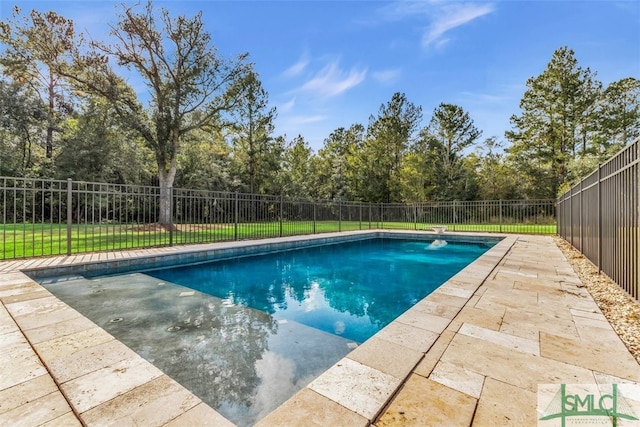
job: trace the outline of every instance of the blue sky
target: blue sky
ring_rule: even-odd
[[[206,27],[221,54],[229,57],[248,51],[273,106],[277,106],[276,135],[286,134],[289,141],[300,133],[316,151],[333,130],[356,123],[367,124],[370,116],[396,92],[404,92],[409,100],[423,108],[423,125],[427,124],[433,110],[442,102],[459,104],[468,112],[485,137],[496,136],[504,140],[504,131],[510,129],[509,116],[519,113],[518,104],[526,88],[526,79],[542,73],[556,48],[567,46],[573,49],[581,66],[596,71],[604,84],[629,76],[640,78],[640,1],[521,1],[469,2],[436,0],[414,1],[182,1],[156,1],[155,5],[168,8],[174,14],[192,15],[201,9]],[[53,10],[75,21],[78,30],[89,32],[93,38],[106,40],[109,23],[115,23],[118,1],[95,0],[89,1],[9,2],[0,0],[0,18],[5,19],[15,3],[24,9]]]

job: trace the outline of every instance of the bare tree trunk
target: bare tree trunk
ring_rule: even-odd
[[[172,189],[174,180],[176,173],[176,169],[175,161],[172,161],[172,164],[168,171],[164,167],[160,167],[158,174],[160,191],[159,212],[159,221],[165,228],[170,226],[172,223]]]

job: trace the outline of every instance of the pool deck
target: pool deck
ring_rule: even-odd
[[[329,369],[261,421],[258,426],[334,426],[535,425],[540,415],[537,411],[539,384],[583,384],[640,383],[640,367],[610,326],[550,236],[509,235],[480,258]],[[263,241],[226,243],[0,262],[0,425],[55,426],[64,425],[227,426],[231,423],[145,360],[29,278],[21,270],[91,262],[173,254],[264,242]],[[635,413],[640,415],[640,395],[628,398]],[[281,241],[319,237],[276,238]]]

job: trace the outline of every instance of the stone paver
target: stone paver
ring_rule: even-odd
[[[415,367],[414,373],[424,377],[428,377],[440,360],[441,356],[450,344],[452,339],[456,335],[456,331],[454,330],[447,329],[440,335],[438,339],[425,355],[418,365]]]
[[[374,336],[400,345],[422,353],[426,352],[437,339],[439,334],[430,330],[417,327],[398,322],[394,322],[389,325],[380,331]]]
[[[5,305],[19,325],[22,330],[34,329],[48,326],[62,321],[75,319],[83,316],[78,312],[53,296],[49,297],[8,304]]]
[[[344,358],[309,384],[308,388],[338,403],[348,409],[368,419],[372,419],[396,389],[402,381],[388,374],[347,358]]]
[[[159,377],[89,410],[81,414],[82,421],[89,425],[99,425],[106,420],[112,425],[130,425],[149,426],[165,424],[201,403],[201,400],[182,387],[177,383],[165,375]]]
[[[485,376],[535,392],[539,383],[549,384],[565,382],[566,383],[582,383],[593,382],[593,376],[591,370],[566,363],[529,354],[480,339],[457,334],[441,358],[441,360],[460,366]]]
[[[6,388],[0,392],[0,415],[13,410],[34,400],[52,393],[59,390],[51,377],[45,373],[29,380],[20,382],[15,386]]]
[[[504,319],[506,309],[499,309],[490,311],[477,308],[471,305],[467,305],[462,309],[449,326],[449,329],[453,329],[458,330],[465,323],[472,324],[480,327],[497,331],[501,329],[501,325],[503,325],[503,317]]]
[[[444,304],[438,303],[429,299],[424,299],[411,308],[414,311],[420,311],[425,313],[442,317],[449,319],[453,319],[459,313],[460,309],[456,307]]]
[[[398,426],[417,427],[440,426],[462,426],[471,424],[477,401],[475,398],[434,381],[417,375],[412,375],[406,382],[398,395],[390,406],[375,423],[375,427]],[[426,399],[429,403],[424,405]]]
[[[203,403],[200,403],[172,420],[164,425],[167,427],[191,427],[195,426],[204,427],[234,427],[234,424],[212,409],[207,405]]]
[[[409,309],[409,310],[397,318],[395,321],[404,324],[412,326],[429,331],[440,333],[446,328],[451,321],[451,319],[427,313],[419,309]]]
[[[537,423],[536,411],[527,410],[523,410],[523,408],[536,408],[537,402],[537,394],[528,390],[511,385],[491,378],[487,378],[484,384],[473,421],[473,425],[482,426],[512,426],[516,427],[527,426],[535,426]]]
[[[83,316],[54,323],[38,328],[26,330],[21,330],[28,339],[33,346],[43,342],[70,335],[83,331],[96,328],[95,324],[85,317]]]
[[[47,374],[47,370],[24,338],[18,331],[0,336],[0,390],[20,384],[45,374]]]
[[[640,382],[640,367],[620,341],[551,238],[539,236],[508,236],[471,265],[348,355],[257,424],[262,427],[312,425],[360,426],[497,425],[535,425],[538,384],[600,384]],[[186,248],[175,247],[146,250],[0,262],[0,425],[101,425],[232,426],[230,422],[70,307],[65,305],[18,270],[91,262],[125,260],[147,256],[175,256]],[[255,244],[251,242],[231,242],[223,244],[190,246],[190,252]],[[275,242],[317,237],[297,237],[271,240]]]
[[[56,378],[60,384],[90,373],[98,369],[105,368],[126,359],[135,357],[135,353],[125,345],[111,337],[111,339],[93,346],[87,347],[65,355],[61,355],[57,358],[52,357],[51,361],[48,365],[49,369]]]
[[[377,337],[372,337],[353,351],[347,355],[348,358],[366,365],[393,376],[403,381],[416,366],[423,356],[423,353],[398,344],[387,341]]]
[[[65,383],[60,386],[62,390],[80,414],[146,383],[147,382],[163,375],[161,371],[138,356],[129,358]]]
[[[501,325],[499,330],[504,333],[532,340],[538,340],[540,332],[547,332],[559,335],[576,338],[579,337],[573,317],[565,310],[552,310],[549,306],[547,311],[542,311],[533,309],[506,309]]]
[[[55,338],[45,341],[33,344],[36,351],[42,359],[50,361],[50,365],[54,363],[60,359],[64,359],[75,354],[79,351],[83,350],[114,340],[112,336],[102,329],[96,326],[92,328],[75,333]],[[68,361],[71,362],[73,358]]]
[[[56,424],[62,416],[71,413],[71,409],[62,394],[58,390],[40,397],[32,399],[28,402],[0,415],[0,425],[7,426],[38,426],[45,422],[51,422]],[[77,420],[74,420],[78,426]]]
[[[439,361],[429,376],[429,379],[433,380],[451,388],[459,391],[478,399],[480,396],[485,378],[484,376],[460,366],[445,362]]]
[[[369,425],[369,419],[362,416],[350,410],[330,399],[306,387],[300,392],[283,404],[278,410],[273,412],[257,423],[256,427],[293,427],[300,426],[302,419],[305,426],[325,427],[325,426],[348,427],[365,427]]]
[[[482,340],[494,343],[508,348],[512,348],[525,353],[536,355],[540,355],[539,345],[537,341],[519,337],[511,334],[496,331],[471,324],[472,323],[464,323],[458,331],[458,333],[468,336],[478,338]]]
[[[623,343],[618,338],[617,343],[612,339],[603,345],[604,340],[595,335],[590,341],[575,340],[542,332],[540,337],[541,355],[546,358],[572,364],[592,370],[630,380],[640,382],[640,368],[633,357],[627,352]],[[599,335],[603,335],[607,332],[603,332]]]

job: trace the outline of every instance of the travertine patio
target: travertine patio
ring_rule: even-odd
[[[338,425],[352,426],[427,425],[536,425],[537,384],[598,384],[640,382],[640,367],[620,341],[550,237],[513,235],[506,238],[480,258],[335,365],[261,421],[259,426]],[[5,262],[0,267],[0,425],[231,425],[227,420],[132,351],[19,271],[24,269],[167,254],[249,244],[245,241],[223,244],[158,249]],[[640,397],[631,395],[632,406],[640,415]]]

